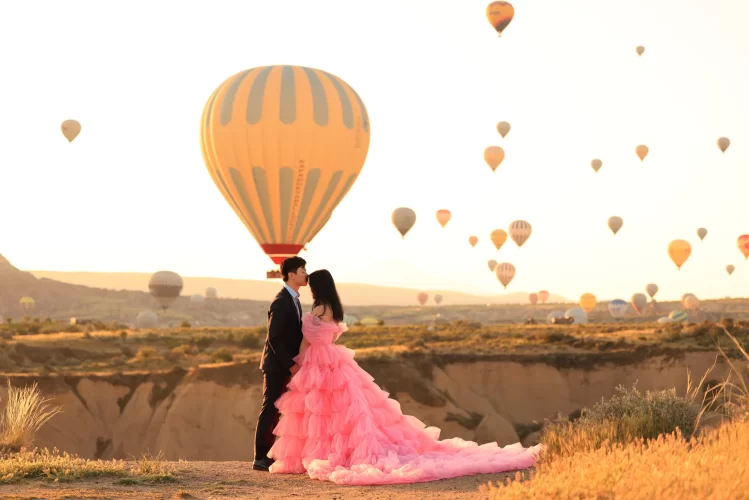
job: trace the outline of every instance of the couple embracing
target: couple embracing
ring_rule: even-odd
[[[264,374],[263,400],[256,431],[254,469],[279,473],[307,474],[312,478],[343,484],[371,485],[421,482],[482,473],[497,473],[526,468],[536,463],[539,447],[524,448],[518,443],[500,448],[495,442],[482,445],[459,438],[439,440],[440,428],[427,426],[418,419],[402,413],[400,405],[376,384],[371,376],[356,363],[353,351],[335,342],[348,329],[343,321],[344,312],[332,275],[326,270],[319,270],[307,275],[305,260],[299,257],[285,259],[281,266],[284,286],[272,303],[268,315],[268,331],[260,367]],[[299,298],[299,288],[308,284],[314,301],[312,311],[304,314]]]

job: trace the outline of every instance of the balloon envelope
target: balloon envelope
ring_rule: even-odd
[[[564,318],[565,314],[563,311],[551,311],[547,316],[547,322],[552,324],[554,319],[559,319]]]
[[[493,1],[487,6],[486,11],[487,20],[501,37],[503,30],[510,24],[514,16],[514,8],[509,2],[503,1]]]
[[[636,49],[637,54],[640,56],[645,52],[645,48],[642,46],[638,46]]]
[[[647,298],[644,294],[640,293],[635,293],[631,298],[631,302],[633,307],[638,314],[642,314],[645,309],[647,305]]]
[[[434,296],[434,300],[437,305],[439,305],[443,300],[443,296],[439,294],[438,294]]]
[[[688,314],[684,311],[680,310],[677,310],[673,311],[669,314],[668,319],[672,322],[683,322],[688,321]]]
[[[400,233],[404,239],[406,235],[414,225],[416,220],[416,214],[412,209],[405,207],[401,207],[394,210],[391,217],[392,223]]]
[[[549,296],[550,295],[548,291],[544,290],[542,290],[538,292],[539,299],[542,304],[546,302],[548,300]]]
[[[136,325],[140,328],[155,328],[158,323],[158,317],[154,312],[150,311],[143,311],[138,314],[136,321]]]
[[[506,241],[508,236],[504,230],[500,229],[497,229],[491,232],[490,238],[492,242],[495,246],[497,250],[500,250],[503,245]]]
[[[602,161],[599,159],[595,159],[591,161],[591,166],[596,173],[599,171],[602,166]]]
[[[503,139],[509,132],[511,128],[510,124],[506,121],[502,121],[497,124],[497,130],[500,134]]]
[[[538,295],[535,293],[530,293],[529,295],[529,299],[530,303],[534,305],[537,304],[538,300]]]
[[[470,236],[468,240],[470,245],[473,247],[475,247],[478,242],[478,237],[476,236]]]
[[[498,279],[503,285],[505,289],[514,277],[516,272],[515,268],[512,264],[508,263],[499,263],[495,269],[495,273]]]
[[[636,149],[636,153],[639,158],[640,158],[642,162],[648,154],[649,153],[649,149],[647,146],[643,145],[639,145]]]
[[[628,309],[628,305],[626,301],[619,299],[614,299],[608,303],[608,309],[612,317],[617,318],[621,318],[625,316]]]
[[[651,298],[653,298],[656,293],[657,293],[659,288],[656,284],[651,283],[646,286],[646,291]]]
[[[442,209],[437,211],[436,216],[437,219],[440,225],[444,228],[451,218],[451,212],[448,210]]]
[[[531,225],[527,222],[523,220],[518,220],[511,223],[509,228],[509,232],[510,236],[517,245],[518,247],[522,247],[524,243],[528,240],[531,234],[532,230]]]
[[[574,324],[584,324],[588,322],[588,315],[585,310],[579,307],[575,307],[570,309],[565,312],[565,318],[571,318],[574,320]]]
[[[207,299],[216,299],[217,297],[217,292],[216,288],[210,287],[205,290],[205,295]]]
[[[160,271],[153,274],[149,281],[148,287],[151,295],[155,297],[157,301],[163,309],[168,308],[180,294],[183,287],[183,280],[178,274],[171,271]]]
[[[742,254],[745,258],[745,260],[749,259],[749,235],[745,234],[740,236],[737,241],[737,245]]]
[[[584,293],[580,298],[579,303],[581,308],[587,313],[591,312],[595,309],[597,302],[595,295],[588,293]]]
[[[730,145],[730,141],[729,139],[725,137],[720,137],[717,142],[718,146],[723,153],[725,152]]]
[[[366,108],[357,93],[343,80],[322,70],[290,65],[255,67],[233,75],[218,86],[206,103],[201,121],[201,147],[205,164],[218,189],[266,254],[277,264],[301,251],[323,227],[356,181],[367,156],[370,140],[370,124]]]
[[[733,265],[727,265],[726,268],[726,270],[729,276],[734,272],[735,268],[735,266]]]
[[[697,234],[700,239],[700,240],[704,240],[704,239],[707,234],[707,229],[705,228],[700,228],[697,230]]]
[[[81,130],[81,125],[78,121],[74,120],[65,120],[61,125],[61,130],[66,139],[71,142],[78,136]]]
[[[623,224],[623,220],[619,217],[617,216],[613,216],[608,219],[608,226],[615,236],[619,230],[620,230]]]
[[[420,305],[422,305],[422,306],[427,302],[428,298],[428,294],[422,292],[417,295],[417,299]]]
[[[678,239],[670,242],[668,249],[668,255],[677,267],[679,270],[683,264],[684,264],[691,254],[691,245],[685,240]]]
[[[490,270],[490,271],[494,272],[495,269],[498,263],[497,262],[497,261],[492,259],[488,261],[488,266]]]
[[[494,172],[504,159],[505,155],[504,151],[501,147],[495,146],[490,146],[485,149],[484,153],[484,157],[485,161]]]

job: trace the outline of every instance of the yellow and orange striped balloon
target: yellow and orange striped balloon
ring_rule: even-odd
[[[220,191],[248,230],[274,262],[296,255],[322,228],[357,179],[367,156],[370,140],[370,124],[366,109],[358,94],[343,80],[322,70],[286,65],[251,68],[231,76],[214,91],[204,109],[201,124],[201,148],[209,173]]]
[[[493,1],[486,7],[486,13],[487,19],[492,26],[500,36],[513,19],[514,15],[514,7],[509,2],[503,1]]]

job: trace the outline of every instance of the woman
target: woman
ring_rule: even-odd
[[[399,403],[389,397],[356,362],[352,350],[334,343],[347,328],[342,322],[344,313],[332,276],[326,269],[309,274],[309,286],[314,300],[313,311],[303,315],[303,331],[304,339],[300,353],[295,359],[299,369],[276,404],[282,416],[274,432],[278,437],[268,455],[276,461],[270,468],[270,473],[306,473],[312,478],[331,481],[340,484],[370,485],[421,482],[480,473],[496,473],[526,468],[535,464],[539,447],[524,448],[518,443],[500,449],[495,442],[483,445],[457,438],[439,441],[439,428],[427,426],[415,417],[402,414]]]

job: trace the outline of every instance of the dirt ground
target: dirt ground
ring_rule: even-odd
[[[27,480],[8,485],[0,485],[0,499],[14,500],[51,499],[58,500],[91,499],[117,499],[122,498],[142,500],[201,499],[243,499],[270,500],[293,499],[358,500],[475,499],[484,498],[479,492],[479,486],[488,482],[502,481],[509,476],[514,477],[514,473],[486,475],[477,475],[433,482],[403,485],[358,487],[354,486],[342,486],[310,479],[302,475],[279,475],[251,470],[251,464],[247,462],[196,462],[173,463],[177,482],[157,485],[120,485],[117,478],[99,478],[56,484],[45,481]]]

